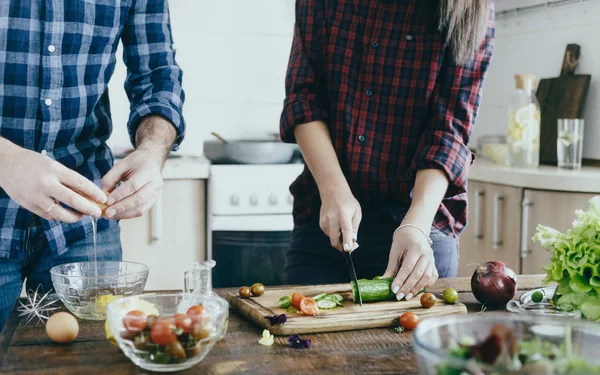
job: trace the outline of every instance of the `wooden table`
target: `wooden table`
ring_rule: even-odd
[[[317,373],[340,374],[418,374],[417,365],[411,342],[411,332],[397,334],[390,328],[307,335],[305,337],[312,339],[312,347],[307,350],[296,350],[287,346],[287,337],[277,337],[274,346],[268,347],[257,344],[262,332],[260,328],[231,310],[227,336],[215,345],[204,361],[194,368],[182,373],[187,374],[313,374]],[[144,374],[148,372],[137,367],[105,338],[103,322],[84,321],[80,323],[80,333],[75,342],[67,345],[53,344],[47,337],[42,326],[25,325],[14,310],[0,338],[0,374],[24,374],[65,374]],[[467,305],[470,313],[481,312],[481,307],[470,292],[470,278],[456,278],[440,280],[429,290],[437,294],[450,286],[459,291],[459,300]],[[519,293],[542,286],[543,275],[519,276]],[[217,291],[225,294],[226,289]]]

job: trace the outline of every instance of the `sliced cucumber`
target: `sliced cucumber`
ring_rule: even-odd
[[[337,294],[333,294],[332,296],[331,294],[332,299],[336,301],[337,302],[342,303],[344,299],[341,295]]]
[[[322,299],[317,302],[318,307],[324,309],[331,309],[336,307],[337,305],[337,303],[336,302],[329,299]]]
[[[323,294],[319,294],[313,297],[314,300],[318,302],[318,301],[323,299],[329,296],[328,293],[321,293]]]

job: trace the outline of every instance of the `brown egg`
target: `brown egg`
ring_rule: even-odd
[[[105,212],[105,211],[108,207],[106,204],[102,204],[98,202],[86,195],[80,192],[79,194],[95,205],[99,207],[101,210],[103,216]],[[109,192],[105,190],[102,190],[106,195],[108,198]]]
[[[74,316],[66,312],[59,312],[52,315],[46,323],[46,327],[45,327],[47,336],[53,341],[57,343],[68,343],[74,341],[79,332],[79,324]]]

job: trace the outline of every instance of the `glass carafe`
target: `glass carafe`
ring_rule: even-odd
[[[224,322],[217,326],[219,340],[224,337],[227,329],[229,306],[228,302],[212,291],[212,269],[217,265],[214,260],[206,261],[193,263],[184,273],[184,293],[187,293],[202,297],[201,304],[210,311],[214,311],[218,316],[224,318],[215,320]]]
[[[509,119],[507,139],[508,148],[507,157],[508,166],[522,168],[537,168],[539,164],[540,130],[540,108],[539,103],[533,91],[536,79],[535,76],[528,74],[515,75],[516,91],[509,105]]]

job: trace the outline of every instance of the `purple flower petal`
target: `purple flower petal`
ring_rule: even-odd
[[[309,339],[303,339],[298,335],[291,335],[288,341],[291,347],[297,349],[306,349],[310,348],[311,344],[311,340]]]
[[[284,324],[287,320],[287,316],[285,314],[281,314],[281,315],[270,316],[266,316],[265,319],[269,320],[270,325],[274,326],[276,325],[280,325]]]

